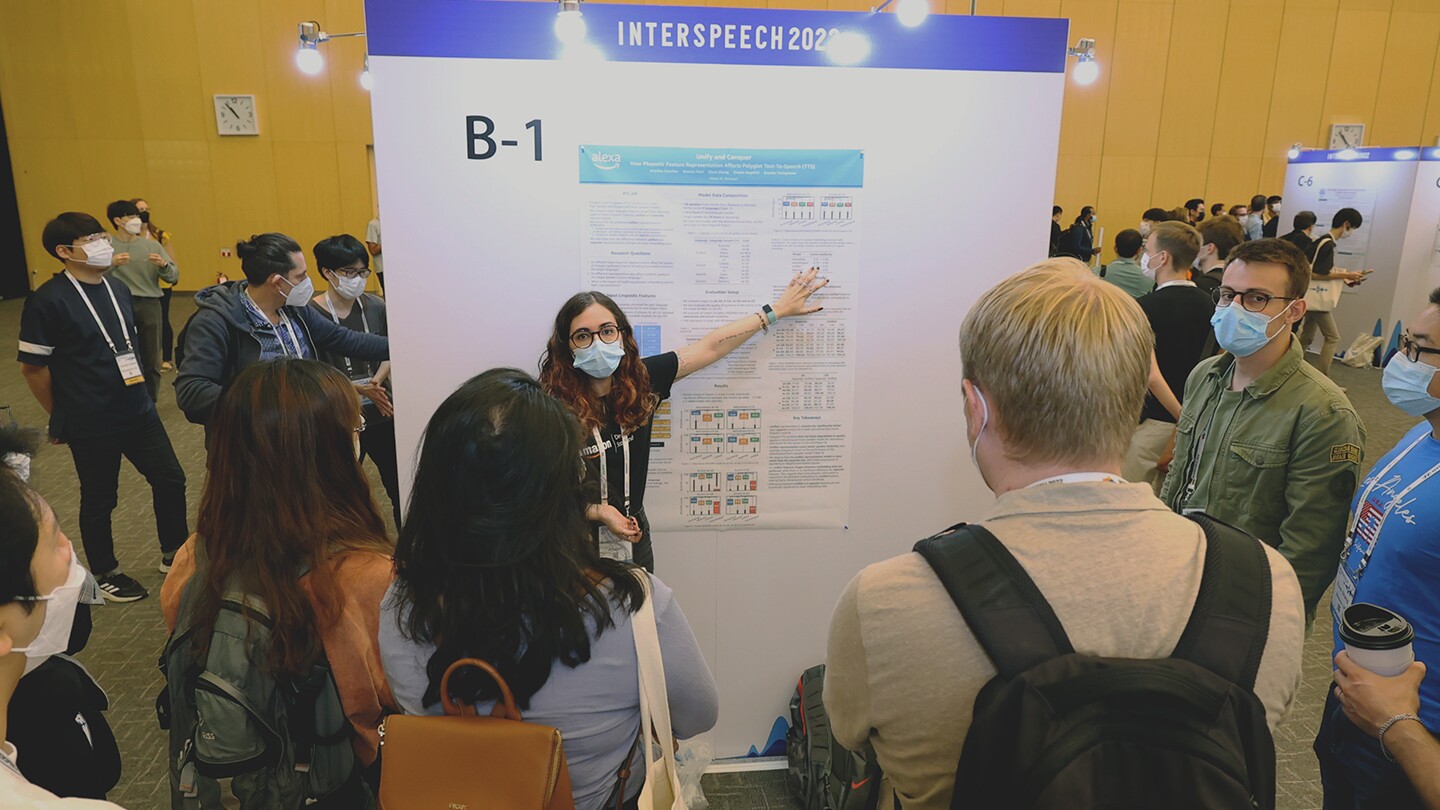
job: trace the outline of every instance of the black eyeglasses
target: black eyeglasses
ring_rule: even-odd
[[[1440,355],[1440,349],[1431,348],[1420,346],[1407,332],[1402,334],[1400,339],[1399,348],[1402,354],[1408,359],[1413,362],[1418,362],[1422,354],[1435,354]]]
[[[358,269],[352,268],[343,268],[330,271],[338,276],[349,278],[363,278],[368,279],[372,271],[367,268],[362,268]]]
[[[597,333],[586,329],[577,330],[570,337],[570,341],[575,348],[587,348],[592,344],[596,335],[604,344],[614,344],[620,337],[621,331],[613,322],[603,325]]]
[[[1240,292],[1223,286],[1216,289],[1212,296],[1218,307],[1228,307],[1238,298],[1245,310],[1258,313],[1264,311],[1271,301],[1276,300],[1295,301],[1295,297],[1275,296],[1261,291],[1253,290]]]

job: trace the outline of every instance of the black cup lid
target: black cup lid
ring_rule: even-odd
[[[1369,650],[1387,650],[1401,648],[1412,643],[1414,636],[1413,627],[1401,616],[1385,608],[1367,603],[1355,603],[1344,611],[1339,632],[1341,639],[1346,645]]]

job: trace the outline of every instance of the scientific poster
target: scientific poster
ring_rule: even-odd
[[[776,300],[795,275],[815,266],[829,283],[812,301],[824,311],[774,324],[715,365],[678,382],[655,420],[646,505],[654,529],[819,528],[843,526],[848,518],[860,264],[863,170],[862,151],[585,145],[580,148],[580,186],[584,204],[581,245],[582,285],[613,296],[631,320],[642,357],[676,350],[721,326],[754,313]]]

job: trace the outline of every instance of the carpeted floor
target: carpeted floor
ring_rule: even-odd
[[[118,555],[127,571],[152,591],[152,598],[131,605],[110,605],[95,611],[95,632],[81,658],[104,686],[112,702],[109,717],[124,758],[124,777],[109,798],[132,810],[168,807],[168,781],[164,766],[166,740],[154,721],[154,698],[161,684],[155,662],[166,635],[156,599],[163,576],[156,569],[159,559],[148,487],[127,464],[122,471],[119,505],[114,516]],[[1291,716],[1276,734],[1280,810],[1310,810],[1321,807],[1318,771],[1310,749],[1329,682],[1330,622],[1328,611],[1321,611],[1306,651],[1304,684]],[[1331,375],[1348,390],[1367,427],[1367,466],[1392,447],[1414,422],[1384,400],[1377,370],[1353,369],[1336,364]],[[712,808],[719,810],[789,807],[780,772],[749,772],[707,776],[705,783]],[[69,455],[62,447],[48,447],[34,461],[32,483],[50,501],[66,531],[77,541],[78,485]],[[203,486],[204,464],[202,429],[186,422],[175,406],[171,374],[161,389],[160,412],[188,477],[188,496],[192,518]],[[25,424],[43,428],[44,415],[27,390],[16,365],[0,377],[0,405],[13,405],[15,418]],[[17,335],[22,301],[0,301],[0,335]],[[188,296],[176,295],[171,316],[177,331],[194,308]],[[388,523],[385,495],[369,465],[375,496]]]

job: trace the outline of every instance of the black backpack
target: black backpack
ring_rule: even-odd
[[[1194,610],[1170,659],[1102,659],[1076,653],[1053,611],[1024,569],[995,537],[981,527],[960,525],[914,547],[930,563],[999,673],[976,696],[974,716],[957,769],[952,808],[1152,810],[1275,808],[1275,752],[1262,704],[1252,692],[1268,633],[1272,594],[1269,564],[1260,541],[1203,515],[1195,515],[1207,538],[1203,577]]]
[[[803,810],[874,810],[878,801],[882,774],[873,749],[868,743],[859,751],[850,751],[839,744],[832,736],[829,719],[822,700],[825,669],[824,664],[809,668],[802,674],[790,703],[791,726],[786,735],[787,761],[787,788]]]

